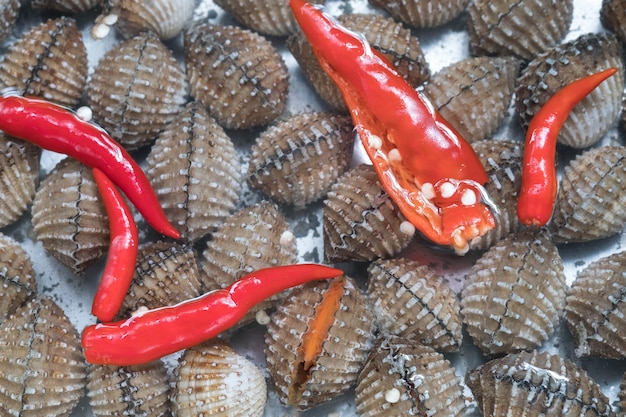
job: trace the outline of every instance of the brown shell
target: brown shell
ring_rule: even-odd
[[[0,324],[21,306],[32,299],[36,295],[37,289],[37,284],[36,277],[32,262],[27,253],[17,241],[10,237],[0,233]]]
[[[82,36],[74,19],[65,17],[49,20],[34,27],[17,39],[2,56],[0,63],[0,85],[7,87],[14,87],[21,93],[46,99],[68,107],[74,107],[80,102],[87,79],[88,69],[87,52]]]
[[[208,113],[204,106],[196,102],[189,102],[185,108],[165,129],[157,138],[146,160],[146,173],[156,191],[164,211],[185,240],[195,242],[214,231],[224,219],[234,211],[241,194],[242,170],[240,159],[230,138]]]
[[[554,354],[532,351],[509,355],[490,361],[469,372],[466,376],[466,382],[472,391],[484,416],[497,416],[514,415],[518,417],[528,417],[541,416],[550,417],[573,416],[599,416],[614,417],[609,400],[602,392],[600,387],[584,370],[568,360]]]
[[[372,165],[360,165],[346,172],[331,188],[324,203],[323,211],[324,259],[331,263],[347,261],[369,261],[380,258],[388,258],[396,255],[412,241],[414,230],[408,233],[404,227],[407,221],[382,187]]]
[[[268,40],[256,33],[234,26],[223,26],[206,23],[193,25],[184,35],[184,56],[191,95],[208,108],[209,112],[223,127],[231,129],[245,129],[270,123],[282,113],[286,105],[289,88],[289,74],[285,63],[278,51]]]
[[[4,41],[8,37],[12,30],[17,20],[19,14],[20,8],[20,0],[0,0],[0,43]]]
[[[224,342],[218,339],[213,339],[190,349],[186,350],[180,359],[175,371],[175,380],[173,386],[173,409],[174,415],[181,416],[211,416],[216,415],[232,417],[263,417],[267,396],[267,384],[261,370],[252,362],[236,352]]]
[[[626,168],[624,164],[626,156],[626,148],[619,146],[594,148],[584,152],[569,163],[564,170],[557,196],[556,204],[550,227],[555,242],[581,242],[604,238],[623,231],[626,220],[626,210],[622,209],[626,206]]]
[[[550,241],[547,233],[539,231],[521,231],[498,242],[479,258],[466,277],[466,282],[461,294],[461,310],[467,330],[476,345],[487,355],[494,355],[513,352],[524,349],[532,349],[538,347],[551,336],[557,327],[565,304],[566,283],[563,263],[556,248]]]
[[[600,12],[600,21],[605,28],[616,34],[616,35],[622,43],[626,43],[626,8],[623,0],[603,0]]]
[[[433,349],[396,336],[382,336],[377,339],[359,376],[356,388],[356,409],[360,417],[411,416],[451,417],[465,416],[465,401],[461,384],[450,362],[444,356]]]
[[[27,142],[14,139],[0,132],[0,196],[0,228],[7,226],[15,222],[24,214],[34,198],[39,181],[39,148]]]
[[[248,181],[252,187],[260,191],[275,201],[300,208],[325,196],[331,185],[347,170],[351,157],[355,135],[350,117],[323,113],[304,113],[292,116],[270,127],[260,134],[252,147],[248,170]]]
[[[2,350],[0,357],[0,414],[7,416],[52,416],[67,417],[83,396],[86,383],[86,365],[81,348],[79,334],[60,307],[52,299],[46,297],[34,299],[18,309],[15,314],[0,325],[0,343]]]
[[[532,59],[540,53],[560,42],[568,32],[573,16],[573,0],[561,0],[557,1],[549,0],[473,0],[468,7],[469,17],[468,22],[470,49],[471,54],[475,56],[487,55],[514,56],[527,61]]]
[[[139,416],[152,417],[169,417],[171,405],[169,379],[166,368],[163,362],[159,360],[140,365],[124,367],[105,365],[91,365],[87,377],[87,393],[92,410],[95,417]]]
[[[567,292],[564,318],[573,337],[576,348],[575,352],[578,357],[591,356],[597,356],[615,359],[626,359],[626,304],[624,299],[626,295],[623,290],[626,286],[626,277],[624,273],[624,266],[626,262],[626,252],[618,252],[591,263],[579,273]]]
[[[80,14],[95,8],[100,2],[100,0],[31,0],[31,6],[33,10],[41,13],[50,12],[55,12],[69,14]]]
[[[152,309],[165,306],[173,305],[198,296],[203,292],[201,283],[196,254],[193,247],[175,242],[158,241],[142,244],[139,248],[136,268],[131,285],[120,310],[119,317],[125,317],[140,308]]]
[[[311,408],[338,396],[346,391],[353,385],[374,341],[373,314],[364,293],[359,289],[353,279],[344,276],[333,280],[311,283],[295,288],[272,315],[265,335],[267,368],[281,403],[301,409]]]
[[[620,417],[624,417],[626,414],[626,374],[625,372],[620,383],[618,395],[618,400],[617,398],[616,405],[620,413],[618,414]]]
[[[411,31],[391,18],[376,14],[347,14],[337,17],[338,22],[352,31],[362,34],[373,47],[387,57],[389,61],[396,69],[412,86],[418,86],[430,77],[430,70],[418,38],[412,35]],[[316,58],[309,42],[302,33],[298,32],[287,39],[287,47],[296,59],[306,78],[323,100],[336,110],[345,111],[346,106],[338,88],[332,80],[324,71]]]
[[[518,141],[506,140],[484,140],[473,142],[472,146],[486,170],[489,180],[485,185],[485,189],[492,203],[496,206],[498,210],[491,210],[496,222],[496,226],[481,237],[470,241],[470,249],[477,250],[487,249],[495,243],[520,228],[520,224],[517,214],[517,204],[518,196],[521,185],[522,157],[522,143]]]
[[[516,93],[516,106],[522,126],[526,130],[532,118],[552,95],[571,82],[575,80],[599,71],[613,67],[618,68],[618,73],[607,79],[582,100],[570,113],[568,118],[560,130],[557,142],[576,148],[585,148],[597,142],[618,121],[622,108],[622,98],[624,86],[624,75],[622,46],[614,35],[590,33],[581,36],[576,39],[548,50],[531,61],[520,76]]]
[[[373,0],[369,0],[369,3],[376,7],[381,8],[390,14],[393,18],[413,27],[420,28],[430,28],[443,25],[451,21],[461,14],[470,2],[470,0]]]
[[[478,57],[464,59],[444,68],[432,76],[425,86],[424,91],[441,114],[461,135],[464,139],[470,142],[491,138],[503,121],[510,106],[515,88],[515,83],[519,70],[520,64],[519,60],[509,57],[504,58],[492,57]]]
[[[87,103],[93,110],[94,120],[99,124],[115,139],[128,149],[135,149],[148,144],[153,141],[160,131],[181,112],[186,102],[187,85],[184,71],[171,52],[154,34],[144,33],[131,39],[121,42],[108,51],[100,60],[94,68],[87,86]]]
[[[42,182],[35,195],[31,210],[33,230],[36,240],[41,241],[46,251],[78,275],[83,274],[88,267],[105,257],[109,246],[109,221],[91,170],[74,159],[66,158],[59,162]]]
[[[459,303],[456,295],[443,278],[430,268],[415,261],[403,258],[375,261],[368,267],[368,279],[367,292],[372,305],[378,328],[381,332],[392,334],[419,344],[431,347],[439,351],[457,351],[462,343],[462,322]]]

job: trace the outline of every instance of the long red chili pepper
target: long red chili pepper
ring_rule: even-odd
[[[472,148],[436,110],[429,101],[409,85],[383,56],[371,47],[363,37],[347,30],[315,6],[303,0],[290,0],[290,6],[302,30],[310,42],[317,57],[323,68],[337,84],[350,111],[357,131],[385,189],[408,220],[427,237],[436,243],[453,246],[458,253],[468,250],[468,241],[483,234],[496,225],[490,209],[480,201],[485,194],[482,187],[488,180],[485,170]]]
[[[343,274],[343,270],[315,264],[299,264],[262,269],[245,276],[228,287],[170,307],[165,307],[140,313],[124,321],[89,326],[83,331],[82,342],[86,360],[91,363],[124,366],[144,363],[195,345],[216,336],[238,322],[252,306],[274,294],[284,290],[310,281],[333,278]]]
[[[525,142],[523,161],[522,183],[517,206],[517,214],[521,223],[530,226],[543,226],[548,222],[552,215],[558,188],[557,175],[555,165],[556,145],[559,132],[574,107],[603,81],[617,72],[617,68],[612,68],[578,79],[567,85],[553,95],[542,107],[532,119],[527,130]]]
[[[100,282],[92,303],[92,312],[101,322],[109,322],[114,319],[121,306],[131,284],[136,265],[139,241],[137,228],[131,212],[122,196],[115,186],[103,172],[94,167],[93,174],[104,203],[108,216],[110,228],[110,243],[107,260]]]
[[[45,149],[70,156],[93,168],[98,168],[120,188],[146,219],[151,226],[160,233],[178,239],[181,235],[168,220],[149,181],[139,166],[122,146],[114,140],[101,128],[78,117],[70,110],[50,102],[40,99],[20,96],[4,92],[0,98],[0,130],[11,136],[31,142]]]

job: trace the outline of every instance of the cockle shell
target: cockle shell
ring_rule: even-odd
[[[624,417],[626,414],[626,372],[621,379],[618,396],[618,400],[616,401],[616,405],[620,413],[618,414],[620,417]]]
[[[603,0],[600,12],[600,20],[603,26],[614,33],[622,43],[626,43],[626,9],[623,0]]]
[[[35,195],[31,210],[33,230],[36,239],[41,242],[46,251],[79,276],[89,267],[106,256],[109,245],[109,223],[106,211],[97,186],[93,177],[92,170],[74,159],[66,158],[61,160],[42,182]]]
[[[582,153],[569,163],[564,169],[558,192],[554,213],[549,225],[554,242],[581,242],[599,239],[611,236],[622,231],[626,221],[626,211],[622,208],[626,207],[626,168],[624,164],[626,156],[626,148],[619,146],[608,146],[591,149]]]
[[[103,56],[94,68],[87,86],[87,102],[93,111],[94,120],[99,124],[115,139],[128,149],[136,149],[152,142],[161,130],[181,112],[186,102],[187,87],[184,71],[171,52],[154,34],[144,33],[116,45]]]
[[[465,415],[465,403],[461,383],[449,361],[431,347],[416,344],[412,341],[395,336],[380,336],[376,341],[359,376],[356,388],[356,409],[360,417],[414,416],[452,417]]]
[[[600,387],[587,373],[572,362],[557,355],[544,352],[531,351],[512,354],[490,361],[469,372],[466,376],[466,382],[472,391],[484,416],[507,416],[526,417],[597,416],[616,417],[611,408],[610,401],[602,392]]]
[[[469,3],[468,10],[469,14],[468,25],[470,40],[470,53],[475,56],[487,55],[514,56],[527,61],[532,59],[538,54],[560,42],[568,32],[573,16],[573,0],[561,0],[557,1],[549,0],[475,0]]]
[[[267,396],[267,384],[261,370],[252,362],[239,354],[224,342],[218,339],[214,339],[185,351],[174,372],[175,378],[173,385],[173,412],[177,417],[190,416],[203,416],[216,415],[234,417],[263,417]]]
[[[324,196],[335,181],[347,170],[351,157],[355,135],[350,117],[327,113],[312,112],[294,115],[268,128],[258,136],[251,150],[248,172],[248,181],[253,187],[279,203],[290,204],[298,208],[302,208]]]
[[[461,310],[467,330],[476,345],[487,355],[495,355],[539,347],[557,328],[565,303],[566,284],[563,263],[556,248],[550,241],[548,233],[544,231],[532,231],[528,230],[513,234],[497,243],[478,259],[466,276],[466,282],[461,294]]]
[[[407,221],[382,187],[372,165],[360,165],[346,172],[331,188],[324,203],[323,212],[324,257],[328,262],[359,261],[369,261],[380,258],[388,258],[396,255],[412,241],[415,230]]]
[[[2,56],[0,63],[0,85],[7,87],[13,87],[25,95],[40,97],[68,107],[74,107],[80,102],[87,79],[88,69],[87,52],[82,36],[74,19],[65,17],[49,20],[34,27],[17,39]]]
[[[51,298],[43,297],[32,300],[20,308],[0,326],[0,343],[2,350],[0,357],[0,414],[7,416],[52,416],[67,417],[83,395],[86,383],[86,365],[81,348],[79,334],[60,307]]]
[[[626,263],[626,252],[619,252],[590,263],[586,268],[579,273],[567,292],[564,318],[573,337],[576,348],[575,352],[578,357],[591,356],[597,356],[615,359],[626,359],[626,307],[624,289],[626,285],[626,275],[623,268]]]
[[[170,385],[167,369],[162,361],[158,360],[146,364],[123,367],[104,365],[91,365],[88,370],[87,381],[87,394],[95,417],[135,416],[140,417],[167,417],[171,416]]]
[[[371,263],[368,269],[367,293],[371,302],[378,328],[382,332],[398,336],[416,343],[428,346],[440,351],[457,351],[462,343],[462,322],[457,295],[451,289],[443,277],[427,266],[406,258],[397,258],[388,260],[378,260]]]
[[[393,18],[413,27],[420,28],[430,28],[443,25],[451,21],[461,14],[470,2],[470,0],[369,0],[369,3],[376,7],[381,8],[390,14]]]
[[[622,98],[624,86],[624,75],[622,45],[614,35],[591,33],[580,36],[576,39],[550,49],[533,59],[523,71],[518,81],[516,92],[516,106],[523,129],[527,128],[532,118],[552,95],[566,85],[575,80],[612,67],[618,68],[618,73],[610,77],[597,87],[571,111],[568,118],[560,130],[557,142],[576,148],[585,148],[597,142],[618,121],[622,108]]]
[[[32,202],[39,182],[39,148],[27,142],[14,139],[0,131],[0,196],[0,228],[12,224],[22,216]]]
[[[224,26],[206,23],[193,25],[184,35],[184,54],[187,76],[192,96],[207,107],[211,116],[215,118],[219,124],[228,129],[244,129],[267,124],[277,118],[285,109],[289,88],[289,74],[285,63],[278,51],[268,40],[256,33],[234,26]]]
[[[34,297],[37,291],[37,284],[35,272],[31,261],[27,253],[18,242],[11,237],[0,233],[0,324],[21,306]]]
[[[19,14],[20,8],[20,0],[0,0],[0,43],[4,41],[8,37],[16,22]]]
[[[31,0],[31,6],[35,11],[42,12],[56,12],[68,14],[80,14],[95,8],[96,6],[100,4],[100,0]]]
[[[242,170],[240,159],[230,138],[199,102],[191,101],[158,136],[146,160],[146,173],[157,194],[166,215],[181,233],[182,237],[189,242],[195,242],[214,231],[223,220],[234,211],[241,194]]]
[[[444,68],[432,76],[425,85],[424,91],[441,114],[461,135],[466,141],[471,142],[490,138],[496,131],[504,119],[511,103],[520,66],[519,60],[509,57],[478,57],[464,59]]]
[[[332,280],[311,283],[295,288],[273,313],[265,335],[267,368],[281,403],[301,409],[308,409],[338,396],[355,384],[359,373],[372,346],[374,339],[373,314],[366,297],[352,278],[343,276]]]

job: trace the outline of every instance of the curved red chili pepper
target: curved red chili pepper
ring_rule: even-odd
[[[83,332],[82,343],[86,360],[91,363],[124,366],[145,363],[185,348],[191,347],[216,336],[239,322],[252,306],[273,295],[284,290],[310,281],[334,278],[343,274],[343,270],[315,264],[299,264],[262,269],[245,276],[228,287],[170,307],[165,307],[140,313],[126,320],[112,323],[88,326]]]
[[[178,239],[181,235],[168,220],[149,181],[139,166],[122,146],[108,135],[102,128],[81,119],[69,109],[41,99],[3,94],[0,98],[0,130],[11,136],[34,143],[40,147],[55,152],[65,154],[80,161],[90,167],[99,169],[120,188],[153,228],[160,233]]]
[[[485,192],[482,187],[488,180],[485,170],[472,148],[436,110],[429,101],[409,85],[395,70],[382,54],[371,48],[363,37],[348,31],[313,5],[303,0],[291,0],[290,5],[301,28],[309,40],[322,67],[337,84],[350,111],[357,131],[385,189],[409,221],[433,242],[454,247],[459,253],[468,250],[468,241],[495,227],[495,221],[488,207],[480,201]]]
[[[522,183],[517,206],[517,214],[521,223],[530,226],[543,226],[548,222],[552,215],[556,199],[558,185],[555,165],[556,145],[559,132],[574,107],[603,81],[617,72],[617,68],[611,68],[574,81],[555,93],[542,107],[532,119],[527,130],[525,142],[523,161]]]
[[[97,290],[92,303],[92,312],[101,322],[108,322],[114,319],[121,306],[131,284],[136,265],[138,250],[138,231],[131,212],[122,196],[118,191],[116,187],[103,172],[93,167],[93,174],[104,203],[108,216],[110,228],[110,245],[106,264]]]

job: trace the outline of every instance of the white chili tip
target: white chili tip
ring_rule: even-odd
[[[265,310],[260,310],[256,312],[255,317],[256,322],[261,325],[266,326],[270,323],[271,320],[270,317]]]
[[[280,237],[279,244],[284,247],[292,245],[295,240],[295,236],[294,235],[291,231],[287,230],[282,233]]]
[[[396,403],[400,400],[401,393],[400,392],[397,388],[390,388],[385,394],[385,401],[389,403],[395,404]]]
[[[469,189],[465,189],[467,190],[464,190],[461,196],[461,203],[466,206],[470,206],[476,204],[477,202],[477,198],[476,194],[473,190]]]
[[[87,106],[80,106],[76,111],[76,113],[77,117],[84,121],[91,121],[91,120],[93,116],[93,112],[91,108]]]
[[[414,225],[408,221],[403,221],[400,225],[400,232],[408,236],[413,236],[415,233],[416,229]]]

